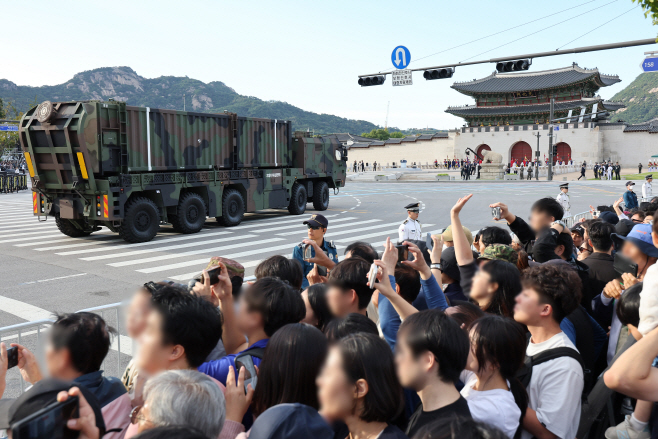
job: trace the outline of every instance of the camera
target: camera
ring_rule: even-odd
[[[368,280],[368,285],[370,288],[374,288],[379,268],[376,264],[372,264],[370,268]]]
[[[408,245],[404,244],[397,244],[396,247],[398,251],[398,262],[407,261],[408,259]]]
[[[210,285],[214,285],[218,283],[219,279],[218,277],[221,273],[221,266],[217,266],[207,271],[208,276],[210,281]],[[189,282],[188,286],[192,289],[197,282],[204,284],[204,278],[203,273],[201,273]]]
[[[501,208],[499,207],[495,207],[493,208],[492,209],[492,217],[500,219],[501,212]]]

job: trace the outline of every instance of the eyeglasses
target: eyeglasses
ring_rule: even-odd
[[[141,410],[144,406],[140,405],[133,408],[129,415],[131,424],[136,424],[141,421],[144,422],[151,422],[151,421],[147,419],[144,415],[140,414]]]
[[[320,229],[322,227],[318,226],[312,226],[309,224],[307,224],[307,229],[316,231]]]

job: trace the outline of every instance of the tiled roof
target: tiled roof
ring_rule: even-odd
[[[331,135],[336,137],[337,138],[339,142],[344,143],[349,141],[358,142],[368,142],[372,140],[373,139],[366,138],[361,136],[355,135],[348,133],[336,133],[336,134]]]
[[[435,138],[449,138],[449,136],[448,132],[437,132],[432,135],[433,140]]]
[[[550,103],[532,104],[528,105],[479,107],[475,106],[449,107],[446,112],[459,116],[475,116],[498,115],[512,115],[538,113],[548,113],[550,110]],[[598,99],[589,99],[587,100],[581,100],[562,102],[556,102],[554,108],[555,111],[574,109],[602,101]]]
[[[387,144],[399,144],[401,143],[403,139],[399,138],[391,138],[387,140],[384,142]]]
[[[596,69],[584,69],[575,64],[568,67],[557,69],[534,72],[528,72],[492,73],[489,77],[467,82],[456,82],[451,87],[465,94],[492,93],[506,93],[549,89],[593,79],[599,87],[611,85],[621,81],[617,75],[603,75]]]
[[[629,125],[624,129],[624,132],[643,132],[658,133],[658,125],[653,125],[652,123],[648,122],[648,123]]]
[[[417,140],[417,136],[406,136],[406,137],[401,139],[402,142],[415,142]]]
[[[626,106],[623,102],[619,101],[613,101],[603,100],[603,105],[607,110],[611,111],[615,111],[626,107]]]

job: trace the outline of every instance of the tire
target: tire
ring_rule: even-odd
[[[304,213],[306,209],[307,199],[307,192],[306,187],[298,182],[293,185],[291,192],[291,198],[289,203],[288,210],[291,214],[295,215],[299,215]]]
[[[315,210],[322,211],[327,210],[329,205],[329,188],[327,182],[321,181],[323,182],[316,182],[314,185],[313,202],[313,206]]]
[[[203,199],[200,195],[190,192],[183,195],[180,199],[176,210],[176,214],[169,219],[175,231],[186,234],[196,233],[200,231],[205,223],[206,215],[206,207]]]
[[[73,222],[77,220],[64,219],[60,218],[58,213],[55,218],[56,224],[60,232],[68,236],[73,237],[83,237],[91,235],[91,231],[85,231],[78,228],[76,226]],[[82,225],[78,220],[77,224]]]
[[[160,223],[160,217],[157,205],[150,199],[143,197],[135,197],[126,205],[124,218],[119,229],[119,235],[126,241],[130,243],[146,242],[152,240],[158,232]]]
[[[231,227],[239,225],[244,217],[245,209],[245,202],[239,191],[231,188],[232,189],[225,190],[222,197],[222,215],[216,219],[223,226]]]

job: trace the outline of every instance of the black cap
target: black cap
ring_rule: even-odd
[[[571,232],[579,235],[582,237],[584,237],[584,228],[579,224],[578,224],[571,228]]]
[[[559,187],[562,189],[563,188],[567,188],[568,190],[569,183],[563,183],[565,184],[561,184]]]
[[[631,181],[627,181],[626,184],[627,188],[629,185],[635,185],[635,182]]]
[[[42,409],[56,402],[58,393],[62,391],[67,391],[73,387],[79,387],[81,392],[93,410],[96,418],[96,424],[99,429],[102,436],[106,432],[100,404],[96,396],[85,387],[74,382],[50,378],[43,379],[35,384],[28,390],[19,397],[15,399],[4,399],[0,400],[0,429],[9,429],[13,424]]]
[[[647,175],[645,176],[645,180],[652,179],[652,177],[653,179],[652,174]]]
[[[627,219],[622,219],[616,224],[615,229],[615,231],[617,235],[623,236],[627,236],[636,224],[631,220]]]
[[[328,220],[322,215],[318,214],[313,214],[310,219],[303,222],[304,225],[310,225],[316,227],[318,227],[327,228],[328,224]]]
[[[405,206],[406,211],[419,212],[420,207],[420,203],[418,202],[414,203],[411,203]]]
[[[454,247],[448,247],[442,251],[440,260],[441,266],[441,271],[454,280],[459,282],[461,278],[460,272],[455,253]]]

